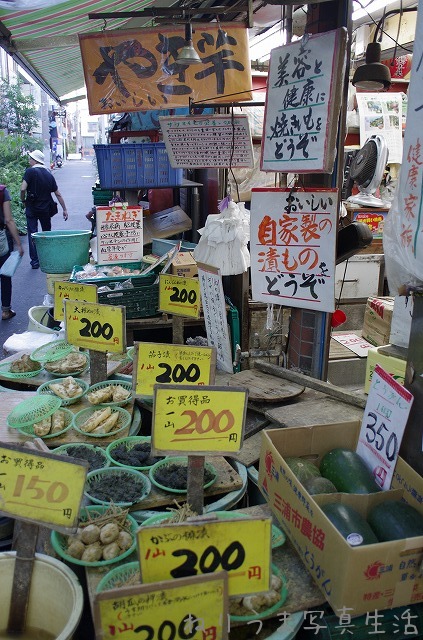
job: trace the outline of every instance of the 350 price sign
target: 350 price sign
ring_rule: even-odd
[[[224,454],[238,452],[242,445],[248,394],[245,388],[209,386],[194,387],[187,385],[155,385],[154,389],[152,443],[152,447],[155,452],[168,453],[181,452],[206,455],[211,452]]]
[[[173,345],[141,342],[135,344],[135,389],[137,395],[153,396],[154,384],[193,384],[202,386],[213,384],[216,364],[216,353],[214,347],[196,347],[181,345]]]
[[[126,311],[124,306],[118,306],[106,305],[69,300],[65,300],[66,338],[69,343],[84,348],[102,352],[111,352],[122,353],[126,347]]]
[[[376,480],[382,489],[386,490],[390,488],[393,475],[405,427],[413,400],[413,395],[377,364],[373,376],[360,431],[359,439],[356,451],[363,459],[371,469]]]
[[[186,278],[164,274],[159,275],[159,307],[161,311],[170,313],[174,315],[180,315],[186,317],[198,318],[200,313],[200,287],[198,278]]]
[[[66,532],[77,529],[78,517],[86,479],[87,467],[86,463],[64,460],[63,456],[40,452],[34,453],[30,448],[2,444],[0,448],[1,467],[0,472],[0,510],[10,516],[25,520],[41,522],[46,525]]]
[[[223,570],[228,572],[229,582],[229,595],[239,595],[269,590],[271,547],[271,519],[256,517],[226,520],[204,521],[176,524],[168,524],[164,521],[158,526],[141,527],[138,532],[138,547],[141,551],[139,557],[143,581],[150,582],[212,573]]]
[[[144,584],[111,591],[106,591],[95,595],[94,604],[94,622],[97,638],[103,640],[111,640],[121,633],[129,631],[129,637],[138,637],[144,640],[202,640],[206,637],[227,640],[227,611],[228,579],[224,571],[212,575],[183,578],[177,581],[165,581],[158,584]]]

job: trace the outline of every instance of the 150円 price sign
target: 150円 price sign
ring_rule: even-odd
[[[65,299],[66,338],[69,343],[79,347],[96,351],[122,353],[126,344],[126,310],[124,306],[115,306],[81,302]]]
[[[63,456],[46,453],[15,445],[1,444],[0,449],[0,509],[2,513],[31,522],[39,522],[56,530],[67,532],[73,531],[77,528],[80,505],[83,494],[88,466],[85,462],[77,462],[73,459],[66,460]]]
[[[152,448],[155,453],[169,453],[181,452],[198,455],[236,453],[242,446],[248,394],[246,388],[208,386],[196,387],[185,385],[155,385],[154,389],[152,443]]]

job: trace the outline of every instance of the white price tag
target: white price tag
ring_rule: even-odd
[[[372,378],[356,451],[371,469],[378,484],[384,490],[390,489],[392,477],[395,467],[402,438],[414,397],[388,373],[378,365],[376,365]]]

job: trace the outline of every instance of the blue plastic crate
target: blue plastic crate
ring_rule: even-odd
[[[168,187],[181,185],[183,180],[183,170],[171,168],[165,145],[162,141],[155,143],[125,144],[94,145],[100,182],[102,189],[117,189],[151,187]]]

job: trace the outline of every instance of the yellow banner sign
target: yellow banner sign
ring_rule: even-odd
[[[127,638],[139,637],[145,640],[185,638],[192,640],[203,640],[207,638],[219,640],[227,640],[228,635],[227,622],[227,576],[223,571],[212,575],[183,578],[177,581],[168,581],[157,584],[144,584],[107,591],[96,594],[94,600],[94,620],[96,632],[96,638],[104,640],[113,640],[118,637]]]
[[[188,65],[177,62],[177,58],[185,43],[184,26],[133,30],[100,31],[79,36],[90,114],[96,114],[171,109],[177,107],[189,107],[190,100],[200,102],[211,98],[215,102],[232,102],[235,94],[237,100],[251,100],[251,69],[249,55],[248,33],[246,27],[223,23],[219,25],[196,25],[193,31],[193,44],[201,59],[203,64]]]
[[[110,352],[123,353],[126,348],[126,312],[125,307],[81,302],[65,299],[66,338],[69,343],[82,348],[103,352]]]
[[[61,321],[64,319],[64,300],[69,299],[87,302],[97,303],[97,289],[96,285],[92,285],[79,283],[56,281],[54,284],[54,319]]]
[[[0,448],[1,469],[0,474],[0,511],[10,516],[33,522],[38,522],[55,529],[69,532],[76,529],[78,522],[78,517],[88,469],[86,464],[68,460],[64,457],[38,451],[35,453],[33,449],[11,445],[2,444]]]
[[[184,317],[198,318],[200,313],[200,287],[198,278],[187,278],[165,274],[161,274],[159,278],[159,310]]]
[[[215,349],[211,347],[194,347],[182,345],[175,345],[143,342],[135,344],[135,391],[137,395],[152,396],[155,384],[189,383],[198,386],[213,384],[216,364]]]
[[[152,582],[223,570],[228,572],[228,588],[230,596],[261,592],[269,589],[271,574],[271,518],[257,518],[251,518],[209,522],[200,521],[187,523],[169,524],[161,521],[160,526],[142,526],[138,531],[138,544],[140,565],[144,583]]]
[[[224,387],[195,387],[184,385],[156,385],[154,389],[152,446],[155,451],[165,453],[184,452],[189,454],[228,453],[238,452],[242,446],[248,394],[246,388]]]

